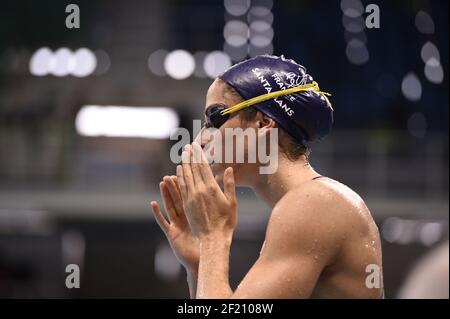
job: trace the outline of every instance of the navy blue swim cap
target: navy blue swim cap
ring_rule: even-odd
[[[322,138],[331,131],[333,120],[333,110],[330,103],[326,97],[318,92],[313,90],[305,92],[298,92],[282,96],[253,105],[254,108],[271,118],[282,128],[290,134],[296,141],[301,143],[313,141]],[[247,100],[263,94],[279,91],[302,85],[313,83],[313,78],[306,72],[306,68],[293,60],[269,55],[263,55],[241,62],[231,67],[218,77],[229,85],[240,94],[243,99]]]

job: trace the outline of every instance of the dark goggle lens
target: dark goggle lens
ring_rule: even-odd
[[[213,105],[207,108],[205,115],[206,119],[205,127],[210,127],[219,128],[229,119],[230,115],[228,114],[222,115],[221,112],[227,108],[226,106],[221,104],[216,104],[218,105]]]

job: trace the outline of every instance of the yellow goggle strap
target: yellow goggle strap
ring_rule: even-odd
[[[284,90],[263,94],[253,98],[244,101],[222,111],[221,110],[221,115],[232,113],[262,102],[282,96],[292,94],[297,92],[301,92],[314,91],[320,94],[325,100],[328,106],[332,111],[333,109],[329,100],[327,96],[332,96],[329,93],[320,91],[317,81],[313,81],[313,82]]]

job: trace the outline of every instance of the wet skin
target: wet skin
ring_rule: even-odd
[[[166,190],[165,202],[176,216],[183,216],[186,223],[179,230],[185,240],[174,245],[175,238],[167,233],[167,227],[177,228],[177,221],[173,220],[170,226],[164,224],[156,203],[152,203],[153,210],[176,254],[187,270],[191,297],[206,298],[380,298],[382,289],[382,265],[379,232],[364,201],[348,187],[330,178],[312,179],[319,175],[304,159],[292,161],[280,153],[278,169],[273,175],[262,175],[258,173],[258,164],[215,164],[211,173],[211,179],[185,175],[194,174],[198,167],[186,163],[177,169],[177,177],[165,179],[162,184],[162,191]],[[234,185],[250,186],[272,209],[263,246],[258,259],[234,292],[229,285],[228,278],[229,249],[237,220],[237,209],[233,204],[235,200]],[[230,107],[240,102],[239,96],[231,95],[222,81],[216,80],[208,90],[206,106],[220,102]],[[220,129],[239,127],[259,129],[264,128],[265,132],[276,126],[275,122],[259,114],[253,121],[243,121],[237,114],[225,122]],[[367,265],[376,265],[380,271],[380,282],[367,288],[366,280],[370,273],[366,272]],[[202,147],[208,143],[200,135],[196,140]],[[218,183],[224,186],[224,191],[217,191]],[[193,155],[192,147],[184,156]],[[198,189],[215,190],[198,193]],[[196,197],[192,200],[193,192]],[[195,182],[201,180],[196,186]]]

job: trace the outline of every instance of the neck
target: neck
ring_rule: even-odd
[[[291,161],[283,155],[280,155],[278,161],[278,170],[273,174],[257,174],[258,178],[252,186],[253,189],[259,197],[263,199],[272,209],[278,201],[288,192],[293,189],[298,187],[303,183],[313,178],[318,175],[315,171],[309,164],[305,158],[302,158],[296,161]]]

